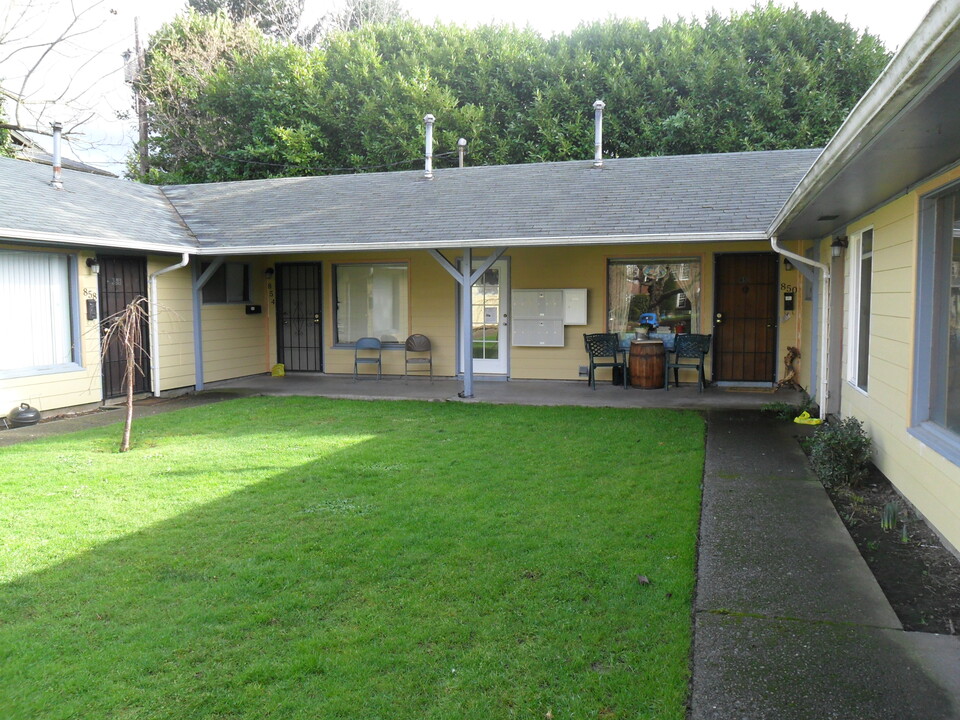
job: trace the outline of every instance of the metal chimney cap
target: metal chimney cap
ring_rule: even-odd
[[[62,166],[61,143],[62,124],[59,120],[51,123],[53,131],[52,164],[53,176],[50,184],[57,190],[62,190],[63,186],[62,179]]]
[[[605,108],[605,104],[602,100],[598,99],[593,105],[594,110],[601,110]]]

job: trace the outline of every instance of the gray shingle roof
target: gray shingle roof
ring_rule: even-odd
[[[818,154],[818,149],[606,160],[602,169],[592,168],[592,160],[438,170],[430,181],[419,171],[276,179],[159,188],[64,171],[64,191],[49,187],[49,168],[6,159],[0,166],[0,190],[8,200],[3,227],[107,238],[126,238],[207,253],[229,253],[339,249],[439,247],[506,244],[561,244],[565,242],[624,242],[650,240],[756,239],[765,237],[766,228]],[[177,211],[189,230],[178,223]]]
[[[52,171],[51,167],[20,160],[0,158],[0,195],[3,199],[3,211],[0,215],[0,236],[31,239],[36,238],[102,246],[190,250],[196,248],[196,241],[187,230],[159,188],[83,172],[63,170],[63,190],[56,190],[51,185]]]
[[[592,168],[592,160],[438,170],[433,180],[425,180],[421,171],[296,178],[168,187],[164,190],[204,247],[238,251],[247,247],[312,249],[316,247],[359,248],[376,246],[441,247],[515,240],[528,244],[547,243],[554,239],[722,234],[763,237],[769,223],[818,154],[817,150],[780,151],[606,160],[603,169]]]

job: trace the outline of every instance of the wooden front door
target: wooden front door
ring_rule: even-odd
[[[122,310],[137,297],[147,297],[146,259],[141,257],[98,255],[100,269],[98,282],[100,317],[101,323]],[[110,343],[101,361],[103,400],[119,397],[125,394],[123,383],[125,359],[118,343]],[[136,360],[139,371],[135,372],[134,393],[150,392],[149,327],[145,320],[141,329],[141,348]]]
[[[713,380],[721,382],[773,382],[775,378],[777,337],[777,289],[778,269],[777,256],[772,253],[718,254],[715,264],[715,289],[713,359]]]
[[[278,362],[284,364],[286,371],[322,372],[321,267],[320,263],[285,263],[277,265]]]

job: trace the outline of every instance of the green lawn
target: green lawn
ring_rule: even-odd
[[[0,449],[0,719],[17,718],[291,718],[364,720],[542,718],[684,718],[688,690],[691,618],[704,429],[698,415],[666,411],[496,406],[480,404],[334,401],[315,398],[255,398],[175,412],[136,421],[132,452],[118,455],[119,426]]]

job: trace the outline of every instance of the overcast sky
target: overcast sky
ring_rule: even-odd
[[[116,119],[116,113],[130,110],[130,91],[123,81],[121,52],[134,44],[134,17],[139,18],[141,39],[145,39],[163,23],[173,18],[186,4],[185,0],[102,0],[90,15],[102,26],[78,40],[67,56],[55,58],[42,79],[45,96],[57,95],[66,86],[67,78],[79,76],[71,85],[71,91],[87,90],[84,101],[97,115],[83,126],[83,140],[72,145],[68,154],[121,175],[124,159],[137,132],[134,123]],[[690,0],[674,0],[670,3],[621,0],[566,1],[494,0],[467,3],[444,0],[401,0],[401,5],[416,18],[429,23],[435,20],[471,25],[494,21],[533,27],[544,35],[571,30],[581,23],[614,17],[646,19],[651,25],[658,25],[665,15],[672,20],[678,16],[702,18],[713,8],[726,15],[730,10],[745,11],[754,5],[753,0],[728,0],[717,2]],[[826,10],[831,16],[878,35],[892,51],[900,47],[916,28],[930,8],[928,1],[891,3],[884,8],[875,0],[800,0],[796,3],[806,11]],[[63,17],[55,10],[38,13],[29,32],[39,38]],[[60,4],[62,8],[69,7],[69,0],[0,0],[0,16],[28,2]],[[332,0],[306,0],[305,19],[319,18],[332,7]],[[10,60],[0,70],[8,88],[14,66]],[[79,8],[91,5],[98,0],[73,0]],[[96,54],[96,58],[81,69],[84,62]],[[45,117],[44,124],[55,118]]]

